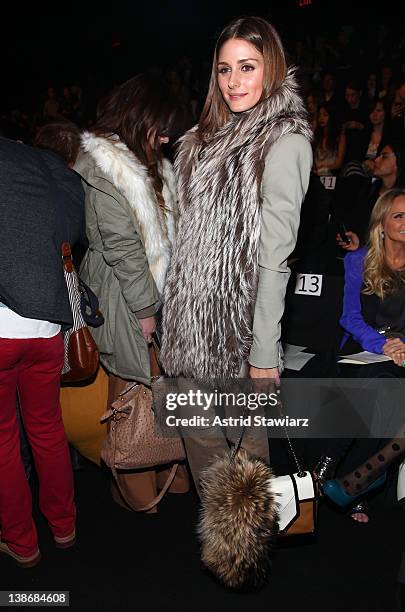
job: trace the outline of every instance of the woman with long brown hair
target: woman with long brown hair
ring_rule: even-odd
[[[339,116],[339,111],[335,108],[327,103],[319,104],[318,110],[317,125],[314,135],[313,149],[314,153],[314,172],[320,176],[336,174],[343,162],[346,150],[346,138],[342,126],[342,122]]]
[[[175,165],[179,181],[179,229],[165,292],[162,361],[168,375],[205,381],[234,379],[240,376],[278,380],[282,365],[280,346],[280,326],[289,271],[287,260],[295,245],[300,216],[300,207],[308,185],[312,159],[310,141],[312,133],[292,69],[288,69],[282,44],[278,34],[271,24],[258,17],[236,18],[224,28],[216,44],[208,95],[198,124],[185,135],[181,142]],[[200,472],[217,453],[228,448],[220,427],[213,427],[212,422],[208,428],[185,432],[185,443],[193,476],[198,489]],[[251,440],[247,433],[242,444],[252,452],[268,460],[267,432],[264,427]],[[207,410],[200,413],[209,419],[212,414]],[[190,415],[192,409],[187,405],[185,414]]]
[[[122,84],[103,100],[96,123],[81,137],[81,152],[75,167],[82,177],[86,193],[86,226],[89,248],[81,267],[81,276],[99,297],[100,307],[105,318],[105,324],[93,332],[100,351],[101,362],[109,374],[109,406],[130,380],[149,385],[151,380],[149,347],[156,325],[156,315],[160,306],[174,237],[177,212],[177,200],[174,176],[170,162],[163,156],[161,147],[175,132],[178,115],[178,106],[162,79],[142,73]],[[139,507],[146,505],[156,496],[156,484],[153,472],[138,472],[131,474],[132,488],[138,490],[132,502]]]

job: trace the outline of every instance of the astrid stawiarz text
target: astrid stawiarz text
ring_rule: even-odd
[[[234,417],[224,417],[216,416],[212,419],[201,415],[195,415],[188,417],[177,417],[173,414],[166,417],[166,425],[170,427],[213,427],[217,426],[224,427],[250,427],[254,426],[259,427],[309,427],[309,418],[291,418],[287,416],[276,418],[270,418],[260,415],[250,415]]]

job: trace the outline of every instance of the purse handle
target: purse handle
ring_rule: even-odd
[[[120,493],[122,497],[125,502],[130,508],[136,512],[145,512],[153,508],[160,502],[171,485],[175,477],[179,465],[178,463],[174,463],[169,474],[167,479],[163,487],[157,496],[148,504],[140,508],[135,508],[132,504],[128,502],[124,491],[119,481],[118,474],[116,468],[111,468],[114,478]]]
[[[297,456],[294,450],[292,443],[285,425],[283,425],[284,432],[288,443],[291,454],[294,460],[295,464],[297,468],[297,477],[301,478],[306,476],[306,472],[302,468]],[[231,461],[235,458],[241,446],[244,434],[245,434],[246,428],[245,423],[242,427],[242,431],[237,442],[234,446],[231,453],[230,457]],[[282,403],[280,397],[280,387],[276,387],[276,392],[278,396],[278,400],[277,405],[279,413],[282,418],[284,417],[282,409]],[[243,412],[243,418],[248,414],[248,410],[246,407]]]

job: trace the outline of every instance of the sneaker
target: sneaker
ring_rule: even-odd
[[[30,556],[23,556],[19,555],[11,550],[6,543],[0,541],[0,552],[8,555],[13,558],[20,567],[25,568],[30,568],[35,566],[39,563],[41,559],[41,555],[39,550],[35,551],[37,552]]]
[[[55,546],[58,548],[62,549],[69,548],[75,545],[76,541],[76,533],[75,528],[72,533],[70,535],[63,537],[54,536]]]

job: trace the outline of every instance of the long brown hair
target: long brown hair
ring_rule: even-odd
[[[164,79],[148,73],[143,73],[132,78],[120,85],[104,98],[98,110],[98,117],[95,124],[91,128],[91,132],[108,138],[115,134],[134,153],[137,158],[147,169],[160,207],[164,210],[165,206],[162,192],[163,183],[159,168],[162,157],[159,136],[163,135],[172,136],[176,133],[177,124],[181,117],[178,103],[171,93]]]
[[[384,245],[384,240],[382,232],[384,222],[391,209],[395,199],[400,196],[405,196],[405,189],[394,188],[381,195],[374,206],[371,216],[369,228],[368,251],[364,263],[364,286],[363,293],[367,295],[376,294],[379,298],[384,298],[392,293],[405,283],[405,270],[399,272],[392,269],[387,263]]]
[[[215,47],[208,93],[199,122],[199,135],[201,140],[205,140],[219,129],[228,119],[230,112],[222,97],[218,84],[217,75],[217,66],[219,53],[224,43],[231,39],[238,38],[250,43],[264,56],[264,78],[262,99],[267,99],[281,84],[287,75],[287,65],[281,40],[275,28],[267,21],[259,17],[237,17],[229,23],[220,34]]]

